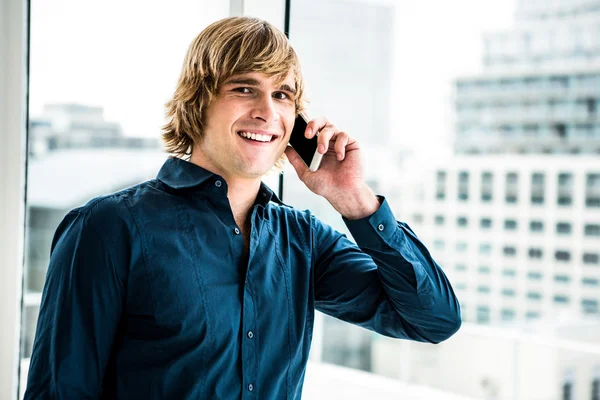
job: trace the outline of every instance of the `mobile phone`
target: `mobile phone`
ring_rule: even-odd
[[[309,119],[307,115],[303,112],[297,116],[294,124],[289,143],[299,155],[306,165],[311,171],[315,171],[319,168],[323,155],[318,152],[318,138],[317,140],[318,133],[310,139],[305,137],[305,133]]]

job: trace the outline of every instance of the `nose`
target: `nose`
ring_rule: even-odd
[[[258,96],[256,100],[253,105],[251,116],[254,119],[259,119],[267,123],[272,123],[278,119],[278,112],[273,97],[266,95]]]

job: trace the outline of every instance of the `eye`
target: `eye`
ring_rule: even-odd
[[[287,93],[283,92],[276,92],[272,95],[277,99],[282,100],[286,100],[290,98]]]
[[[251,91],[248,87],[235,87],[237,88],[233,88],[232,91],[244,94],[248,94],[252,92]]]

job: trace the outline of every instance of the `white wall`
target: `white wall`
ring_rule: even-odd
[[[26,124],[26,16],[27,2],[22,0],[0,0],[0,293],[2,297],[0,304],[0,377],[0,399],[15,399],[17,391],[17,373],[19,342],[23,244],[24,224],[24,148]]]

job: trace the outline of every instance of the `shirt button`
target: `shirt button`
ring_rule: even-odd
[[[238,235],[240,234],[240,230],[236,227],[234,230],[235,234]]]
[[[215,183],[216,188],[217,187],[221,187],[222,186],[222,182],[219,180],[218,179]]]
[[[383,231],[385,228],[383,224],[379,224],[377,228],[379,231]]]
[[[253,384],[249,384],[248,386],[248,390],[251,391],[253,391],[254,387]]]
[[[248,331],[247,336],[249,339],[252,339],[254,335],[252,331]]]

